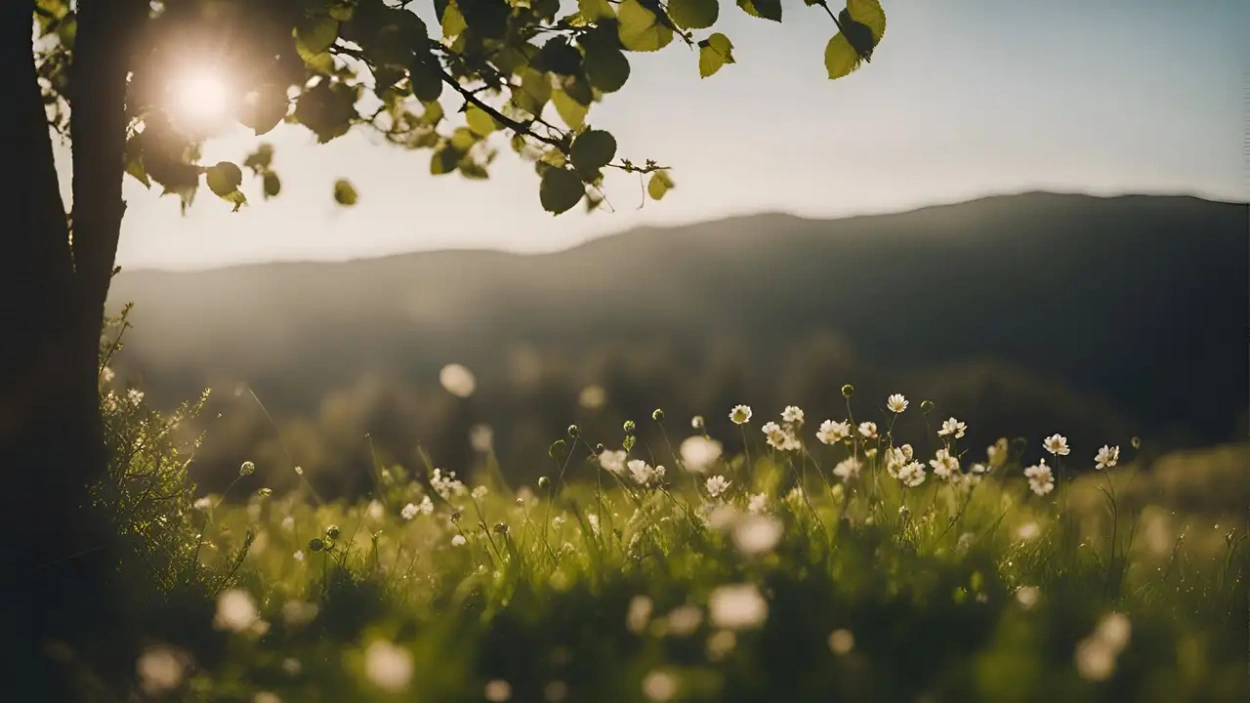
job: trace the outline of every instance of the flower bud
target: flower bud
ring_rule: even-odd
[[[652,419],[657,422],[664,420],[664,413],[662,409],[657,408],[653,411],[652,415]]]
[[[623,425],[624,432],[627,434],[632,434],[635,432],[636,426],[633,420],[626,420]]]
[[[255,471],[255,465],[251,460],[242,462],[239,471],[239,476],[247,476],[252,475]]]
[[[331,540],[337,540],[340,535],[340,528],[336,525],[330,525],[326,530],[326,536]]]

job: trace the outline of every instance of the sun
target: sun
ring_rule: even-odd
[[[186,128],[197,131],[211,131],[223,124],[229,116],[232,106],[230,86],[225,76],[211,70],[200,68],[187,71],[171,86],[169,110],[173,119]]]

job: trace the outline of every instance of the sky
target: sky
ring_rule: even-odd
[[[701,81],[695,52],[676,44],[656,54],[630,54],[633,72],[625,87],[592,108],[589,122],[616,135],[620,155],[640,162],[650,157],[671,167],[676,187],[663,201],[643,204],[637,176],[610,174],[605,187],[614,210],[587,214],[580,208],[556,218],[541,209],[533,166],[518,159],[498,134],[499,155],[488,182],[429,175],[429,150],[409,152],[356,132],[319,147],[305,129],[283,125],[259,139],[243,128],[205,145],[205,161],[242,160],[262,139],[273,144],[284,193],[271,201],[261,199],[259,178],[244,180],[251,204],[236,213],[204,188],[184,217],[174,196],[162,197],[127,177],[124,193],[128,203],[117,261],[125,268],[188,269],[273,260],[335,260],[431,249],[486,248],[522,252],[553,251],[643,224],[676,224],[768,210],[820,218],[893,211],[993,194],[1042,189],[1099,194],[1180,193],[1240,202],[1250,197],[1250,176],[1243,144],[1250,102],[1250,2],[1235,0],[884,0],[889,27],[871,63],[845,79],[828,81],[822,60],[825,43],[836,30],[821,10],[784,0],[785,21],[780,25],[748,16],[726,0],[716,29],[731,37],[737,62]],[[355,208],[339,208],[330,196],[337,178],[350,179],[361,195]],[[443,102],[453,110],[460,105],[446,90]]]

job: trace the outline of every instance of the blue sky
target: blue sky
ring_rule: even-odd
[[[405,152],[354,133],[319,148],[303,129],[282,126],[264,138],[275,145],[284,195],[264,203],[257,181],[244,184],[253,204],[236,214],[205,190],[185,218],[173,197],[159,198],[129,179],[119,263],[126,267],[195,268],[274,259],[340,259],[436,248],[494,248],[523,252],[555,250],[639,224],[681,223],[769,209],[819,217],[887,211],[996,193],[1040,189],[1111,194],[1123,192],[1182,193],[1244,201],[1250,184],[1243,149],[1250,70],[1250,2],[1234,0],[885,0],[889,29],[871,65],[840,81],[826,80],[821,55],[834,27],[821,10],[784,0],[786,21],[779,25],[750,17],[724,0],[718,29],[733,39],[738,63],[700,81],[696,55],[677,45],[657,54],[630,54],[634,72],[626,87],[593,108],[590,123],[616,133],[622,156],[671,164],[677,187],[664,201],[637,209],[641,199],[636,176],[612,175],[606,185],[616,212],[572,212],[555,219],[540,209],[533,167],[516,159],[503,142],[489,182],[428,176],[429,151]],[[206,159],[241,159],[258,140],[243,130],[206,145]],[[360,191],[359,205],[339,209],[330,198],[332,182],[346,176]]]

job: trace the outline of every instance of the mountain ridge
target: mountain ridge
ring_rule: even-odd
[[[1124,200],[1139,199],[1194,201],[1219,205],[1250,207],[1250,201],[1238,202],[1182,193],[1157,194],[1130,192],[1112,195],[1097,195],[1077,191],[1026,190],[1017,192],[993,193],[968,199],[947,201],[894,210],[861,213],[832,217],[820,217],[801,215],[782,210],[767,210],[674,224],[642,224],[590,238],[559,250],[532,252],[514,252],[493,248],[450,248],[426,249],[332,260],[316,259],[285,259],[245,262],[184,269],[153,267],[124,268],[120,275],[147,274],[190,274],[283,265],[328,265],[383,261],[410,257],[453,254],[497,254],[504,257],[537,258],[554,256],[646,231],[674,231],[733,222],[773,219],[812,223],[836,223],[883,217],[918,216],[946,209],[1004,200],[1045,198],[1058,199]]]

